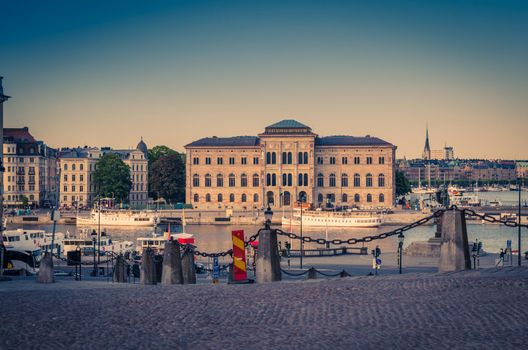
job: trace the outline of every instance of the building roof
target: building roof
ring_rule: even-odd
[[[23,142],[27,142],[31,143],[36,142],[36,141],[33,136],[29,133],[29,131],[28,127],[24,127],[20,128],[4,128],[3,133],[4,139],[8,141]]]
[[[287,119],[283,120],[268,126],[265,128],[309,128],[309,127],[295,120],[291,119]]]
[[[255,136],[236,136],[234,137],[211,137],[203,138],[186,145],[185,147],[253,147],[259,145],[259,138]]]
[[[380,138],[368,136],[364,137],[360,137],[340,135],[335,135],[337,136],[317,137],[314,143],[319,146],[393,146],[392,144],[381,139]]]
[[[137,145],[136,149],[137,149],[143,152],[146,157],[148,154],[148,148],[144,141],[143,140],[142,136],[141,139],[139,143]]]

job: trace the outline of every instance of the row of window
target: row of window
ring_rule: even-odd
[[[241,157],[240,160],[240,164],[245,165],[249,164],[248,163],[248,158],[246,157]],[[223,157],[217,157],[216,160],[216,164],[219,165],[223,165],[224,161]],[[236,164],[235,157],[229,157],[228,160],[228,164],[230,165],[234,165]],[[193,157],[193,165],[199,165],[200,163],[200,158],[198,157]],[[207,165],[211,165],[212,163],[212,158],[210,157],[205,157],[205,164]],[[252,159],[254,165],[258,165],[259,163],[259,157],[253,157],[253,161]]]
[[[25,184],[19,184],[17,185],[8,185],[7,187],[7,191],[9,192],[14,191],[12,192],[19,191],[17,192],[25,191]],[[35,191],[35,185],[33,184],[29,184],[28,187],[28,191]]]
[[[335,203],[335,194],[331,193],[329,193],[326,197],[326,201],[329,203]],[[356,193],[353,198],[353,202],[357,203],[361,202],[361,195]],[[383,193],[378,194],[378,202],[383,203],[385,202],[385,197]],[[341,202],[343,203],[347,203],[348,201],[348,195],[344,193],[341,198]],[[369,203],[373,202],[373,197],[370,193],[366,195],[366,202]],[[318,194],[318,203],[323,203],[324,198],[323,194]]]
[[[23,195],[7,195],[7,200],[10,201],[22,201],[25,196]],[[31,201],[33,201],[35,198],[35,196],[31,194],[28,199]]]
[[[297,177],[297,186],[309,186],[309,178],[307,173],[299,173]],[[282,186],[293,186],[293,174],[289,173],[282,174]],[[266,186],[277,186],[277,175],[268,173],[266,176]],[[328,187],[337,187],[337,178],[335,174],[330,174],[328,181]],[[373,175],[369,173],[365,177],[365,187],[373,187]],[[317,187],[325,187],[325,179],[323,174],[317,174]],[[224,187],[224,177],[221,173],[216,176],[216,187]],[[228,176],[228,187],[236,187],[236,177],[233,173]],[[377,180],[377,187],[385,187],[385,174],[379,174]],[[356,173],[353,178],[353,183],[354,187],[361,187],[361,175]],[[349,187],[348,175],[345,173],[341,175],[341,187]],[[246,174],[242,174],[240,178],[240,187],[248,187],[248,177]],[[212,177],[210,173],[205,175],[204,187],[212,187]],[[255,173],[252,177],[252,187],[259,187],[260,184],[259,175]],[[192,179],[193,187],[200,187],[200,177],[198,174],[194,174]]]
[[[361,161],[361,157],[357,156],[353,158],[353,164],[358,165],[358,164],[362,164]],[[337,158],[333,156],[332,156],[330,157],[329,158],[329,164],[333,165],[337,164]],[[373,157],[369,156],[365,158],[365,163],[369,165],[373,164]],[[324,163],[324,157],[319,156],[318,158],[317,156],[317,164],[319,165],[323,165]],[[385,164],[385,158],[384,156],[380,156],[379,158],[378,156],[378,164]],[[348,164],[348,157],[341,157],[341,164],[345,165]]]
[[[219,193],[216,197],[216,202],[221,203],[224,201],[223,194]],[[242,202],[246,202],[248,201],[248,197],[245,193],[240,196],[240,201]],[[229,194],[228,201],[232,203],[233,202],[235,202],[235,194]],[[205,202],[211,202],[211,194],[207,193],[205,196]],[[194,194],[193,198],[193,202],[199,202],[200,198],[198,194]],[[253,202],[256,203],[258,202],[259,198],[258,194],[253,194]]]

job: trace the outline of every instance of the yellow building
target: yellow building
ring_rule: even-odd
[[[392,207],[395,193],[394,179],[396,146],[375,137],[334,136],[320,137],[312,132],[311,128],[294,120],[284,120],[264,128],[266,130],[257,136],[241,136],[224,138],[214,137],[203,138],[186,145],[186,202],[200,209],[215,209],[229,207],[241,209],[263,208],[269,204],[272,208],[291,207],[297,201],[302,200],[316,207],[344,206],[365,208]]]

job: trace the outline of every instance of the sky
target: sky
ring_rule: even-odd
[[[0,11],[0,75],[4,76],[4,93],[13,97],[4,104],[4,123],[6,127],[28,126],[35,137],[54,147],[90,145],[94,146],[135,147],[142,136],[149,147],[163,144],[182,152],[184,145],[202,137],[217,136],[257,135],[268,125],[283,119],[295,119],[310,126],[319,135],[374,135],[396,144],[398,158],[421,157],[427,124],[432,150],[452,145],[458,158],[528,159],[528,1],[490,0],[468,1],[397,1],[393,0],[349,1],[200,1],[76,0],[78,1],[3,1]]]

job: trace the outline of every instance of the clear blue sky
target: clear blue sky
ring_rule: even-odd
[[[187,143],[204,136],[255,135],[267,125],[284,118],[294,118],[309,125],[320,135],[342,134],[379,136],[397,145],[399,156],[418,157],[423,147],[426,122],[429,126],[432,148],[441,148],[447,142],[460,157],[528,158],[528,1],[184,1],[79,1],[4,1],[0,9],[0,75],[4,76],[5,92],[14,97],[5,104],[5,126],[29,126],[35,136],[53,146],[89,145],[122,147],[134,146],[142,135],[148,145],[164,144],[179,150]]]

